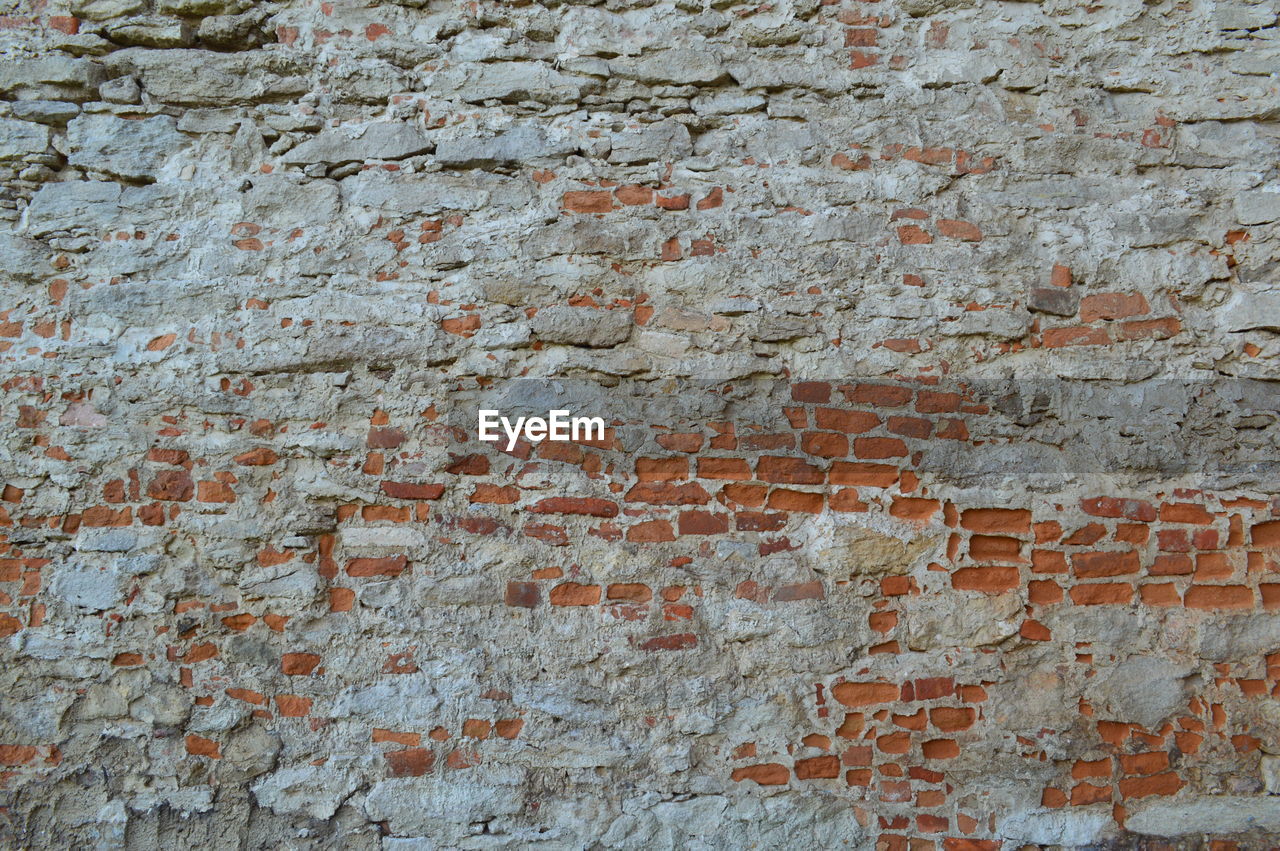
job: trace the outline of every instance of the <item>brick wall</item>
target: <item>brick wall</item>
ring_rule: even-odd
[[[1267,848],[1280,836],[1280,499],[1277,352],[1274,10],[1265,4],[1093,6],[900,0],[731,4],[249,3],[182,0],[19,0],[0,14],[0,668],[0,843],[17,847],[747,847],[812,845],[919,851],[1037,847]],[[603,440],[494,444],[476,439],[477,409],[540,414],[557,407],[607,420]]]

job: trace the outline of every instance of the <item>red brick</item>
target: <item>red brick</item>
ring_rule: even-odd
[[[867,411],[848,410],[833,408],[817,408],[814,413],[815,425],[821,429],[857,434],[869,431],[880,425],[881,419],[876,415]]]
[[[197,483],[197,498],[199,502],[212,504],[221,503],[234,503],[236,500],[234,491],[227,483],[209,480],[203,480]]]
[[[944,236],[964,241],[983,241],[983,235],[980,229],[975,225],[969,222],[960,220],[938,219],[937,224],[940,233]]]
[[[446,488],[443,484],[421,483],[409,483],[388,481],[384,480],[380,484],[381,489],[384,494],[395,499],[414,500],[436,500],[442,497]]]
[[[1097,760],[1089,761],[1079,760],[1074,763],[1071,773],[1072,778],[1079,780],[1093,778],[1110,778],[1112,771],[1111,759],[1107,757]]]
[[[964,510],[961,515],[961,525],[966,529],[974,532],[994,534],[1026,534],[1030,532],[1031,512],[1025,509],[982,508]]]
[[[792,511],[817,514],[822,511],[824,500],[823,493],[811,493],[785,489],[774,489],[769,495],[767,504],[769,508],[779,511]]]
[[[702,505],[711,501],[710,495],[699,483],[691,482],[677,485],[669,482],[643,482],[635,485],[624,495],[624,501],[661,505]]]
[[[185,470],[160,470],[154,477],[148,487],[148,496],[153,499],[164,501],[174,501],[183,502],[191,500],[194,495],[195,488],[192,478]]]
[[[912,398],[915,392],[909,387],[898,385],[868,384],[860,384],[850,387],[842,387],[842,391],[850,403],[858,404],[867,404],[877,407],[895,408],[905,406]]]
[[[849,451],[849,439],[842,434],[827,432],[805,432],[801,437],[801,448],[804,453],[824,458],[845,457]]]
[[[908,245],[931,244],[933,241],[932,235],[915,225],[905,225],[897,227],[897,235],[901,244]],[[855,51],[855,67],[857,67],[856,62],[856,57],[862,54]]]
[[[541,513],[590,516],[609,518],[617,516],[619,510],[617,504],[605,499],[577,497],[549,497],[541,500],[528,510],[534,513]]]
[[[916,816],[916,821],[917,829],[923,833],[940,833],[945,832],[950,828],[950,823],[947,817],[925,813],[921,813]],[[912,845],[916,845],[913,841]]]
[[[0,745],[0,765],[14,766],[27,764],[35,759],[39,753],[36,747],[28,745]]]
[[[505,597],[505,604],[514,607],[535,608],[540,599],[539,585],[532,582],[521,582],[513,581],[507,583]]]
[[[562,198],[562,207],[570,212],[581,213],[604,213],[613,210],[613,195],[610,191],[588,190],[565,192]]]
[[[1182,604],[1176,586],[1172,583],[1143,584],[1139,589],[1141,600],[1145,605],[1158,606],[1176,606]]]
[[[1076,806],[1082,806],[1091,804],[1111,801],[1112,795],[1110,786],[1100,786],[1084,783],[1074,786],[1071,793],[1071,805]]]
[[[965,398],[959,393],[921,390],[917,398],[916,410],[921,413],[952,413],[960,411]]]
[[[662,518],[638,523],[627,530],[626,540],[639,543],[650,543],[669,542],[675,540],[674,531],[669,521]]]
[[[1085,296],[1081,299],[1079,312],[1081,321],[1091,323],[1100,320],[1115,320],[1148,313],[1149,307],[1144,296],[1138,293],[1133,294],[1113,293],[1100,293]]]
[[[976,711],[969,707],[941,707],[930,710],[930,722],[939,729],[945,732],[954,732],[969,729],[976,720]]]
[[[761,450],[774,451],[796,448],[796,438],[794,434],[788,432],[778,433],[769,433],[749,432],[741,436],[739,440],[740,448],[746,450]]]
[[[1124,774],[1135,775],[1149,775],[1168,770],[1170,766],[1169,755],[1165,752],[1157,751],[1137,754],[1126,754],[1119,757],[1121,769]]]
[[[1015,538],[1004,536],[996,536],[975,534],[969,538],[969,554],[972,559],[983,562],[999,562],[1014,563],[1027,561],[1021,554],[1022,542]]]
[[[698,642],[697,636],[691,633],[682,633],[655,637],[640,643],[639,648],[647,652],[684,650],[696,647]]]
[[[445,472],[455,475],[469,475],[478,476],[487,475],[490,470],[490,463],[486,456],[475,453],[457,456],[450,453],[451,463],[445,467]],[[547,443],[546,446],[558,445],[553,443]]]
[[[666,458],[637,458],[635,464],[636,474],[639,481],[646,482],[679,480],[688,478],[689,472],[689,466],[688,459],[683,457],[670,457]]]
[[[441,322],[441,329],[448,333],[465,338],[470,338],[482,325],[481,317],[474,312],[465,316],[446,319]]]
[[[701,535],[720,534],[728,532],[728,515],[711,513],[705,511],[689,510],[681,513],[678,519],[678,530],[680,535],[693,534]]]
[[[1162,552],[1189,552],[1191,548],[1191,543],[1186,529],[1161,529],[1157,531],[1158,547]]]
[[[784,785],[790,780],[790,772],[787,767],[779,763],[766,763],[734,769],[730,778],[735,782],[749,780],[763,786]]]
[[[1153,522],[1157,516],[1155,507],[1150,503],[1138,500],[1124,499],[1109,497],[1098,497],[1090,499],[1081,500],[1080,505],[1082,510],[1088,515],[1115,518],[1122,518],[1142,522]]]
[[[854,444],[854,455],[859,458],[873,460],[890,458],[905,457],[908,453],[906,445],[902,440],[895,438],[856,438]]]
[[[188,754],[207,757],[213,759],[220,759],[220,744],[213,740],[194,734],[188,734],[185,738],[185,747]]]
[[[552,605],[561,606],[587,606],[599,604],[601,597],[601,589],[599,585],[586,585],[573,582],[566,582],[555,586],[550,593],[550,601]]]
[[[1190,503],[1165,503],[1160,506],[1159,517],[1161,521],[1202,525],[1211,525],[1214,521],[1214,515],[1201,506]]]
[[[1252,609],[1255,605],[1254,593],[1249,587],[1238,585],[1192,585],[1184,594],[1184,605],[1188,608],[1216,610],[1229,610]]]
[[[865,512],[869,510],[868,504],[862,501],[857,490],[853,488],[845,488],[831,494],[828,501],[830,509],[836,512]]]
[[[435,757],[432,751],[425,748],[416,747],[397,751],[390,751],[384,754],[391,777],[411,777],[422,776],[430,772],[434,765]]]
[[[372,743],[390,742],[407,747],[416,747],[420,745],[421,735],[417,733],[400,732],[382,728],[374,728],[371,737]]]
[[[329,610],[332,612],[344,612],[351,611],[354,606],[355,593],[352,589],[334,587],[329,589]]]
[[[1124,322],[1120,326],[1120,338],[1125,341],[1144,340],[1148,339],[1161,340],[1168,339],[1177,335],[1182,330],[1181,322],[1176,318],[1168,317],[1166,318]]]
[[[501,486],[485,483],[477,483],[472,492],[469,501],[476,504],[514,504],[519,500],[520,490],[514,486]],[[444,486],[440,486],[442,495]]]
[[[899,468],[886,464],[862,463],[837,461],[833,463],[828,477],[832,484],[885,488],[892,487],[899,479]]]
[[[831,690],[832,696],[843,705],[853,707],[892,702],[899,699],[900,690],[897,684],[877,682],[860,683],[844,682],[833,686]]]
[[[922,678],[914,680],[912,684],[915,700],[930,700],[940,698],[949,697],[955,694],[955,685],[953,677],[934,677],[930,678]]]
[[[1088,546],[1094,544],[1105,536],[1107,528],[1100,523],[1089,523],[1077,530],[1063,541],[1064,545],[1075,546]]]
[[[801,459],[776,456],[762,456],[757,463],[757,476],[761,481],[788,484],[823,484],[825,477],[823,471]]]
[[[1118,785],[1122,799],[1139,798],[1155,795],[1168,796],[1174,795],[1185,785],[1175,772],[1167,772],[1162,774],[1146,777],[1123,778]]]
[[[1133,586],[1125,583],[1102,583],[1099,584],[1078,585],[1072,588],[1069,593],[1073,602],[1078,605],[1126,604],[1131,601],[1133,594]]]
[[[922,746],[923,755],[927,759],[950,759],[959,756],[960,750],[958,743],[953,740],[945,739],[925,741]]]
[[[655,439],[660,446],[668,451],[690,453],[697,452],[702,446],[704,442],[703,435],[695,433],[666,433],[658,435]]]
[[[1084,578],[1099,578],[1117,576],[1137,573],[1141,569],[1137,553],[1133,551],[1124,552],[1096,552],[1078,553],[1072,556],[1072,568],[1075,575]]]
[[[281,670],[285,675],[298,676],[310,675],[320,662],[322,658],[316,654],[301,652],[293,652],[282,655]]]
[[[952,586],[959,590],[973,590],[988,593],[1000,593],[1011,590],[1019,585],[1020,577],[1018,568],[1009,566],[962,567],[952,573]]]
[[[825,589],[821,581],[814,581],[810,582],[780,586],[775,592],[772,598],[774,602],[789,602],[794,601],[825,598]]]
[[[890,515],[901,519],[921,523],[926,522],[941,510],[941,505],[937,500],[903,497],[894,497],[890,507]]]
[[[1254,524],[1250,530],[1250,540],[1254,546],[1266,548],[1280,548],[1280,519]]]
[[[888,430],[892,433],[915,439],[925,439],[932,435],[933,423],[926,419],[914,417],[890,416],[886,423]]]
[[[618,201],[627,206],[637,206],[653,204],[654,190],[651,188],[633,184],[620,186],[614,190],[614,194]]]
[[[236,456],[234,460],[238,464],[244,466],[267,466],[275,464],[279,459],[278,455],[271,449],[264,447],[260,447],[255,449],[247,451]]]
[[[1018,634],[1023,638],[1030,641],[1048,641],[1052,639],[1052,634],[1048,627],[1036,620],[1028,619],[1022,623]]]
[[[698,462],[697,472],[698,478],[742,481],[753,479],[750,467],[745,460],[734,458],[701,458]]]
[[[829,401],[831,394],[831,385],[826,382],[799,382],[792,385],[791,392],[792,399],[797,402],[822,404]]]
[[[840,773],[840,762],[836,756],[830,755],[797,760],[795,764],[795,775],[798,780],[817,779],[831,779],[838,778]]]
[[[908,732],[894,732],[876,737],[876,748],[885,754],[904,754],[910,750],[911,738]]]
[[[873,47],[877,46],[878,36],[878,30],[874,28],[861,27],[863,28],[850,28],[845,31],[845,41],[844,43],[846,47]]]
[[[367,448],[382,449],[391,449],[398,448],[408,439],[402,430],[395,428],[372,428],[367,432],[366,443]]]
[[[645,603],[652,599],[652,590],[646,585],[642,583],[615,583],[609,585],[606,591],[606,598],[610,600],[626,600],[639,603]]]
[[[1054,348],[1081,345],[1108,345],[1111,341],[1105,329],[1101,328],[1082,326],[1073,327],[1056,328],[1045,330],[1042,337],[1043,345],[1047,348]]]
[[[402,555],[379,558],[358,558],[350,560],[346,567],[346,571],[349,576],[356,577],[388,576],[396,578],[407,566],[407,557]]]

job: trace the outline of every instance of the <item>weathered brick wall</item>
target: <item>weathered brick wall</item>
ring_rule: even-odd
[[[1269,2],[977,3],[949,0],[619,3],[250,3],[245,0],[16,0],[0,9],[0,434],[0,843],[7,847],[833,847],[958,851],[1050,846],[1265,848],[1280,838],[1280,342],[1277,8]],[[476,440],[477,408],[536,414],[558,407],[609,421],[604,440],[498,446]]]

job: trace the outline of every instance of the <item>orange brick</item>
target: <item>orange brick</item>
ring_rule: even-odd
[[[924,742],[922,746],[923,755],[927,759],[950,759],[959,756],[960,750],[958,743],[953,740],[945,739],[939,739]]]
[[[899,700],[900,690],[896,684],[877,682],[858,683],[844,682],[833,686],[831,690],[832,695],[837,701],[846,706],[854,707],[880,703],[887,703]]]
[[[1131,601],[1133,594],[1133,586],[1125,583],[1102,583],[1074,586],[1069,593],[1074,604],[1081,605],[1126,604]]]
[[[1255,608],[1254,591],[1246,586],[1232,585],[1223,586],[1193,585],[1184,596],[1184,605],[1188,608],[1216,610],[1238,610]]]

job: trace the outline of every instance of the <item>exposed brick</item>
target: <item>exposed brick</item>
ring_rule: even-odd
[[[843,705],[853,707],[898,701],[900,691],[898,686],[890,683],[874,682],[865,683],[843,682],[833,686],[831,690],[832,696]]]
[[[1026,534],[1030,532],[1031,512],[1024,509],[983,508],[966,510],[961,513],[961,524],[963,528],[975,532],[987,534]]]
[[[1132,551],[1126,552],[1089,552],[1073,554],[1071,558],[1072,568],[1075,575],[1084,578],[1099,578],[1139,573],[1140,565],[1137,553]]]
[[[565,582],[552,588],[549,599],[552,605],[561,606],[587,606],[599,604],[601,597],[601,588],[597,585],[586,585],[573,582]]]
[[[757,476],[761,481],[788,484],[823,484],[826,474],[819,468],[801,459],[775,456],[762,456],[757,463]]]
[[[697,477],[707,479],[735,480],[733,481],[749,480],[753,478],[751,470],[746,461],[736,458],[699,458],[697,468]]]
[[[814,412],[815,425],[819,428],[829,430],[855,434],[865,433],[879,426],[881,422],[880,417],[870,412],[862,411],[831,408],[817,408]]]
[[[1252,609],[1255,605],[1255,598],[1253,590],[1245,586],[1235,585],[1192,585],[1185,593],[1183,598],[1184,604],[1187,608],[1218,610],[1231,610]]]
[[[784,785],[790,781],[790,770],[785,766],[779,763],[766,763],[734,769],[731,776],[733,782],[752,781],[763,786]]]
[[[346,567],[346,573],[351,577],[397,576],[406,569],[408,562],[407,557],[400,555],[380,558],[358,558],[350,560]]]
[[[1001,593],[1011,590],[1019,585],[1020,579],[1018,568],[1009,566],[962,567],[952,573],[952,586],[959,590],[973,590],[988,593]]]
[[[1077,585],[1070,589],[1069,596],[1076,605],[1128,604],[1131,600],[1133,595],[1133,586],[1125,583],[1099,583],[1097,584]]]

